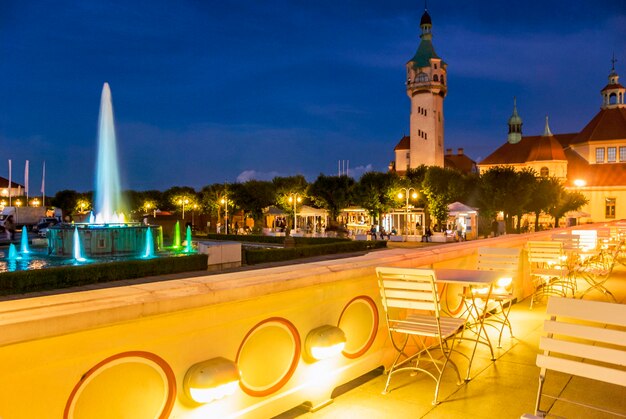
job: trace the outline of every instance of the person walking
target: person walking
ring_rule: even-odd
[[[16,229],[15,223],[13,217],[13,215],[9,215],[5,221],[4,226],[10,241],[13,241],[15,236],[15,227]]]

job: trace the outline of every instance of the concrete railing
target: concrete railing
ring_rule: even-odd
[[[375,275],[375,266],[475,268],[477,248],[483,246],[522,248],[527,240],[548,238],[554,231],[517,235],[417,249],[387,249],[356,257],[213,275],[195,276],[167,281],[131,284],[117,287],[0,302],[0,368],[3,384],[0,393],[0,417],[13,418],[53,417],[115,418],[125,411],[127,417],[162,417],[193,418],[223,416],[271,417],[306,402],[311,406],[318,406],[330,399],[333,389],[378,367],[389,365],[393,352],[388,338]],[[232,395],[204,405],[195,404],[186,397],[183,383],[186,372],[194,364],[217,357],[223,357],[236,362],[241,372],[240,388]],[[340,327],[346,333],[347,343],[342,356],[310,363],[304,355],[306,335],[313,329],[326,324]],[[520,298],[529,293],[525,266],[521,266],[519,280]]]

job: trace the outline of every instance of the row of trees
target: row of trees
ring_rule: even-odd
[[[539,216],[543,213],[552,215],[556,227],[566,211],[577,210],[587,203],[587,199],[579,192],[566,190],[558,179],[537,176],[532,170],[516,171],[509,167],[495,167],[482,174],[466,174],[447,168],[421,166],[409,170],[403,178],[392,172],[367,172],[358,181],[346,176],[332,176],[320,175],[313,183],[308,183],[303,176],[277,177],[270,181],[251,180],[244,183],[206,185],[198,192],[190,187],[173,187],[165,191],[125,191],[125,200],[129,207],[126,212],[137,214],[149,213],[156,209],[171,211],[196,211],[220,217],[227,204],[229,212],[240,211],[260,224],[263,209],[274,204],[289,214],[293,213],[293,199],[300,198],[302,203],[326,209],[329,213],[331,221],[336,220],[341,210],[350,206],[358,206],[366,209],[377,223],[380,216],[394,208],[404,207],[406,201],[397,197],[400,191],[408,191],[412,188],[418,193],[418,197],[410,202],[413,206],[425,208],[427,216],[441,225],[446,225],[449,204],[457,200],[479,209],[482,219],[489,221],[499,213],[503,213],[507,231],[521,230],[520,219],[523,214],[531,213],[535,214],[535,228],[539,227]],[[52,205],[62,208],[66,213],[89,211],[93,194],[65,190],[57,193],[52,201]]]

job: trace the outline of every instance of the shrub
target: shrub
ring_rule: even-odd
[[[60,267],[24,271],[8,272],[0,274],[0,295],[5,295],[71,287],[103,282],[116,281],[144,277],[194,271],[206,270],[208,256],[200,254],[188,255],[146,260],[134,260],[91,264],[82,266]]]
[[[387,241],[361,241],[341,240],[338,242],[290,248],[260,249],[247,249],[243,250],[245,263],[251,265],[261,263],[282,261],[323,255],[344,253],[376,249],[386,247]]]

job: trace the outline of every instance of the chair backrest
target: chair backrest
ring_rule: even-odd
[[[479,247],[478,252],[477,270],[506,271],[516,275],[519,268],[520,249],[508,248]]]
[[[480,247],[478,250],[477,270],[501,271],[506,273],[506,277],[501,278],[495,286],[492,292],[495,294],[510,293],[513,289],[514,280],[517,276],[519,271],[519,262],[521,249],[507,248]]]
[[[579,235],[580,239],[579,240],[579,245],[581,249],[586,250],[595,250],[598,246],[597,242],[598,240],[598,231],[593,229],[588,230],[572,230],[572,234]]]
[[[542,374],[547,369],[626,386],[626,330],[626,305],[567,298],[549,297],[546,314],[551,318],[544,323],[544,331],[549,335],[541,337],[539,346],[543,353],[537,356],[537,365],[542,368]]]
[[[528,261],[533,265],[560,265],[562,262],[562,256],[564,255],[563,248],[563,243],[559,241],[528,241],[527,244]]]
[[[551,235],[553,241],[563,242],[563,249],[579,249],[581,245],[580,242],[580,237],[578,234],[564,233],[556,233]]]
[[[439,317],[439,300],[435,280],[435,274],[433,270],[429,269],[385,267],[377,267],[376,272],[383,305],[389,317],[389,308],[400,308],[430,311],[434,312],[437,317]]]

